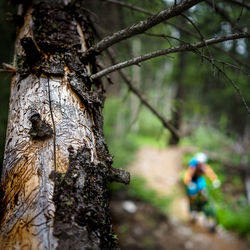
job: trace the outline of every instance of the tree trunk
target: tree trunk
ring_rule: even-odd
[[[0,249],[112,249],[116,247],[116,239],[113,234],[109,212],[108,193],[106,186],[107,181],[117,180],[128,183],[130,175],[111,168],[112,158],[109,154],[104,138],[102,128],[102,109],[104,100],[102,84],[98,81],[91,82],[88,76],[95,71],[94,57],[82,60],[81,55],[91,44],[90,22],[82,3],[72,4],[68,0],[54,1],[43,0],[20,6],[23,11],[24,21],[18,32],[15,50],[16,65],[17,71],[12,80],[9,114],[3,171],[1,180],[2,186],[0,222]]]
[[[181,127],[181,122],[183,106],[184,88],[185,73],[186,63],[186,56],[185,52],[180,52],[178,56],[178,69],[176,77],[177,84],[176,85],[176,94],[174,100],[174,109],[173,116],[171,120],[172,123],[175,128],[179,131]],[[178,145],[180,138],[175,136],[176,135],[172,134],[171,135],[169,142],[170,145]],[[184,39],[183,38],[184,36],[183,32],[180,32],[180,40]],[[179,45],[183,45],[183,42],[181,41]]]
[[[174,99],[175,105],[172,119],[171,120],[173,127],[179,131],[181,126],[181,121],[183,106],[184,87],[183,86],[185,63],[185,52],[181,52],[179,55],[179,62],[178,69],[179,74],[177,76],[177,85],[176,94]],[[176,135],[172,134],[171,135],[169,142],[170,145],[177,145],[179,142],[180,138],[175,136]]]

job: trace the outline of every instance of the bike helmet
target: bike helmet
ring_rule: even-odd
[[[195,155],[195,159],[200,163],[206,163],[208,158],[206,154],[202,152],[200,152]]]

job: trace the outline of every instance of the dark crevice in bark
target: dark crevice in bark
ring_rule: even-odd
[[[42,120],[40,115],[39,113],[35,113],[31,115],[30,119],[29,119],[32,124],[32,126],[29,132],[30,136],[34,139],[39,140],[43,140],[49,138],[53,135],[53,131],[49,124],[48,124]]]
[[[55,182],[55,189],[53,199],[56,205],[54,229],[54,233],[59,239],[57,250],[58,249],[113,249],[117,247],[116,238],[113,231],[109,212],[108,191],[106,187],[106,183],[108,178],[108,167],[101,163],[95,164],[90,160],[90,149],[82,147],[75,152],[71,146],[69,149],[69,168],[66,174],[53,173]]]

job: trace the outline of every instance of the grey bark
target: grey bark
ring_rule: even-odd
[[[95,61],[81,61],[79,56],[92,45],[89,19],[84,5],[73,5],[66,1],[34,1],[33,5],[24,6],[23,20],[24,24],[19,28],[15,51],[16,73],[12,80],[9,114],[1,188],[3,193],[0,198],[0,249],[113,249],[117,247],[117,243],[113,233],[109,211],[107,181],[129,182],[129,174],[122,171],[111,169],[112,157],[108,151],[104,138],[102,127],[102,109],[104,101],[102,83],[98,81],[91,82],[87,76],[95,71]]]

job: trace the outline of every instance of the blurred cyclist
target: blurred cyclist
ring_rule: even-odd
[[[204,153],[197,153],[194,158],[190,159],[189,166],[184,176],[184,183],[186,186],[187,194],[189,199],[190,207],[190,211],[202,211],[203,207],[197,209],[196,204],[197,206],[196,198],[197,200],[197,195],[201,201],[200,201],[203,205],[207,203],[206,185],[206,181],[204,177],[205,176],[207,176],[212,182],[214,188],[218,188],[220,186],[220,182],[217,176],[209,165],[206,164],[207,160],[207,155]]]

